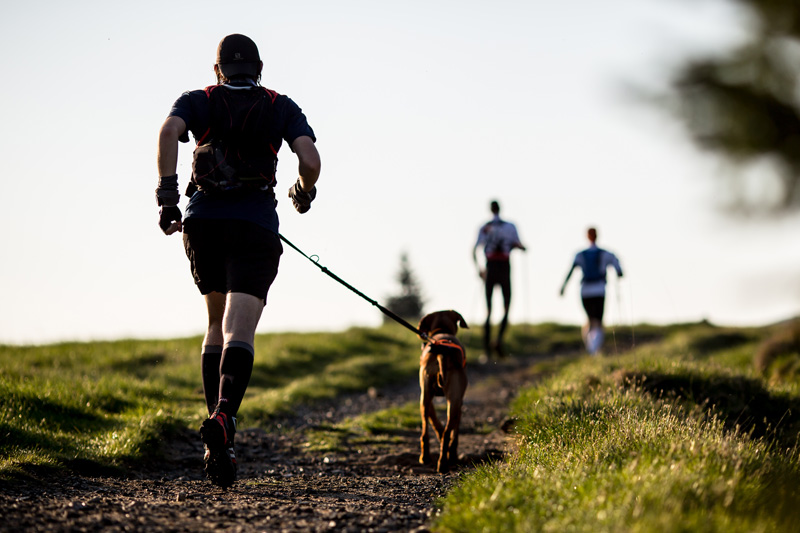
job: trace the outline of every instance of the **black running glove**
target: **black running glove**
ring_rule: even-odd
[[[161,206],[159,213],[159,226],[165,234],[173,222],[181,222],[182,218],[181,212],[178,206],[174,205],[170,206]]]
[[[289,195],[296,210],[301,214],[305,213],[310,209],[310,205],[316,196],[316,187],[314,186],[311,191],[307,192],[303,191],[300,184],[300,178],[296,182],[289,190]]]

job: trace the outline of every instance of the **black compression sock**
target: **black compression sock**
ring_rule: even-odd
[[[201,366],[203,390],[206,403],[209,415],[213,412],[218,401],[218,395],[220,383],[220,368],[223,349],[222,345],[204,345],[201,357]]]
[[[235,417],[241,404],[252,373],[254,354],[253,347],[243,342],[234,341],[225,345],[220,366],[219,398],[228,401],[222,403],[221,411],[227,415]]]
[[[502,338],[504,335],[508,325],[508,312],[505,313],[499,327],[498,336],[498,345],[500,345],[502,341]]]

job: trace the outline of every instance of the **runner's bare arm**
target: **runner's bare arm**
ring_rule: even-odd
[[[178,139],[186,130],[186,125],[183,119],[176,116],[171,116],[166,119],[159,133],[159,141],[158,146],[157,161],[159,176],[170,176],[176,174],[178,154]]]
[[[294,140],[291,146],[292,151],[296,153],[299,161],[298,165],[298,169],[301,188],[307,192],[311,191],[319,177],[321,166],[320,156],[312,139],[308,136],[301,136]]]
[[[486,276],[486,272],[484,268],[481,267],[478,260],[477,251],[480,245],[477,242],[473,248],[472,255],[473,261],[477,269],[480,278],[485,280]]]
[[[566,286],[573,272],[576,265],[573,263],[564,281],[560,290],[560,295],[563,296]]]
[[[176,173],[177,169],[178,147],[179,137],[186,131],[186,125],[183,119],[173,116],[167,118],[161,128],[159,135],[157,158],[157,164],[159,176],[159,187],[162,187],[162,178],[173,177],[167,179],[171,182],[168,188],[173,191],[172,187],[177,187],[177,180]],[[159,225],[167,236],[182,230],[181,214],[179,208],[170,202],[162,205],[159,213],[160,219]],[[177,191],[174,191],[175,199],[179,198]]]

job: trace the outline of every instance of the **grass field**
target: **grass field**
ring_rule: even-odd
[[[481,466],[462,475],[449,495],[438,503],[435,531],[793,531],[800,520],[800,461],[797,454],[800,425],[800,353],[798,328],[721,328],[702,323],[623,328],[608,331],[605,357],[564,358],[540,363],[548,379],[520,393],[515,402],[516,448],[504,462]],[[58,470],[85,472],[112,471],[137,463],[175,429],[198,427],[205,414],[199,380],[199,337],[173,340],[70,343],[41,346],[0,346],[0,478],[22,478]],[[242,426],[269,426],[271,418],[304,403],[389,384],[416,374],[419,342],[405,330],[392,324],[377,329],[353,329],[338,333],[259,335],[254,372],[240,415]],[[513,326],[508,337],[512,353],[545,354],[580,349],[578,327],[551,324]],[[409,428],[418,421],[414,406],[401,406],[340,423],[337,432],[359,427],[390,442],[392,427]],[[470,330],[464,337],[470,354],[479,354],[479,332]],[[336,449],[329,433],[308,439],[321,449]]]
[[[0,477],[22,476],[49,468],[66,468],[81,471],[113,470],[139,461],[145,451],[151,454],[162,437],[180,427],[198,428],[205,415],[199,364],[200,337],[165,341],[131,341],[59,344],[25,347],[0,345]],[[414,375],[418,364],[412,354],[419,349],[414,337],[400,328],[354,329],[339,333],[260,335],[256,342],[255,365],[248,392],[238,417],[242,427],[269,424],[270,418],[299,404],[385,384]]]
[[[597,358],[583,358],[557,371],[545,382],[521,393],[515,404],[517,451],[503,463],[479,467],[464,477],[443,502],[434,529],[444,531],[715,531],[738,532],[797,531],[800,521],[800,462],[798,458],[798,431],[800,427],[800,401],[796,368],[800,353],[796,344],[765,368],[754,359],[774,337],[786,336],[779,328],[729,329],[698,324],[663,328],[663,337],[620,355]]]
[[[144,452],[158,450],[157,442],[179,427],[198,428],[205,414],[200,377],[199,353],[201,337],[171,340],[124,340],[113,342],[66,343],[38,346],[0,346],[0,478],[22,476],[50,468],[83,471],[111,471],[140,461]],[[247,394],[239,414],[240,427],[268,426],[273,416],[290,411],[297,405],[406,380],[418,372],[419,342],[414,335],[394,323],[373,329],[356,328],[337,333],[269,334],[257,336],[254,368]],[[511,347],[544,353],[550,350],[578,347],[577,328],[570,326],[545,325],[518,329],[510,334]],[[466,332],[465,339],[476,354],[478,339]]]

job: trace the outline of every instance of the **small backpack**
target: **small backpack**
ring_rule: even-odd
[[[265,190],[274,185],[277,162],[277,152],[270,142],[270,138],[276,93],[260,86],[234,89],[218,85],[205,88],[209,106],[209,128],[198,141],[193,155],[192,172],[192,182],[200,191],[213,194],[240,189],[245,187]]]
[[[499,219],[490,222],[483,227],[487,235],[486,240],[484,245],[485,249],[485,255],[490,256],[496,254],[506,254],[509,249],[508,245],[501,232],[503,221]]]
[[[584,263],[582,267],[583,275],[583,282],[606,281],[606,273],[605,269],[601,267],[601,255],[604,251],[599,248],[590,248],[582,252]]]

